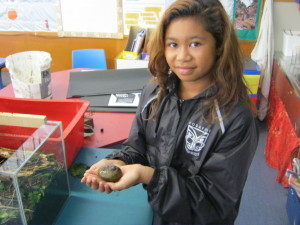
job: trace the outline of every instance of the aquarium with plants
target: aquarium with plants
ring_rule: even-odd
[[[53,224],[69,195],[69,187],[64,146],[64,140],[62,134],[61,122],[47,121],[47,123],[38,128],[16,127],[0,125],[0,225],[5,224]]]

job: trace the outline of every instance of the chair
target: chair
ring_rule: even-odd
[[[4,86],[2,81],[2,77],[1,72],[2,68],[5,68],[6,66],[5,62],[6,64],[6,58],[0,58],[0,88],[1,90]]]
[[[72,68],[78,68],[97,69],[107,69],[106,57],[104,49],[81,49],[79,50],[73,50],[72,53]]]

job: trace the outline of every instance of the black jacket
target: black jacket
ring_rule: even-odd
[[[208,124],[204,121],[201,113],[205,113],[202,104],[204,99],[216,93],[215,85],[194,98],[181,102],[176,95],[176,84],[172,87],[169,94],[161,104],[156,121],[144,119],[149,117],[151,110],[150,106],[157,93],[157,86],[153,83],[149,83],[143,90],[136,116],[133,123],[128,140],[125,141],[122,150],[113,153],[106,158],[120,159],[129,164],[139,163],[155,168],[154,176],[146,188],[148,195],[148,200],[154,212],[153,224],[233,224],[238,213],[242,192],[247,176],[248,170],[252,161],[258,142],[258,132],[256,120],[249,109],[242,103],[235,107],[231,115],[226,118],[222,118],[222,109],[218,110],[219,120],[214,124]]]

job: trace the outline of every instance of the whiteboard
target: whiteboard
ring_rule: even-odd
[[[65,36],[84,37],[92,37],[115,38],[123,38],[122,8],[121,0],[77,0],[60,0],[60,10],[58,21],[58,35],[61,37]]]

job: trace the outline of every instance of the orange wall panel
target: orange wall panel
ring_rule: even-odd
[[[6,57],[9,55],[19,52],[36,50],[49,52],[52,58],[51,71],[54,72],[73,68],[72,67],[71,56],[72,50],[90,48],[101,48],[105,49],[107,61],[108,69],[115,69],[115,59],[121,51],[125,48],[128,38],[120,39],[98,38],[62,37],[57,37],[57,33],[39,33],[29,32],[24,34],[16,32],[1,32],[0,37],[0,57]],[[244,57],[249,57],[255,45],[255,41],[240,41]]]
[[[49,52],[52,58],[51,69],[54,72],[62,70],[71,69],[72,67],[72,58],[71,56],[72,50],[90,48],[101,48],[105,49],[108,67],[110,69],[114,69],[115,65],[115,59],[119,53],[123,50],[127,42],[127,38],[121,39],[92,38],[59,37],[55,36],[56,35],[51,36],[35,35],[30,33],[20,35],[16,34],[8,35],[0,35],[0,41],[1,45],[0,52],[0,57],[6,57],[9,55],[19,52],[36,50]]]

